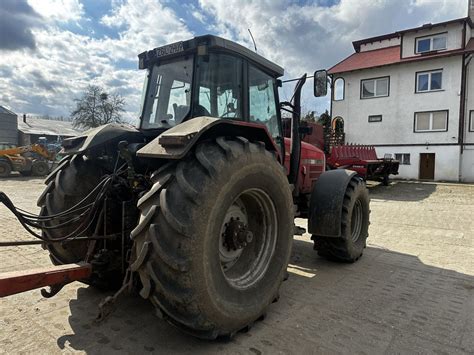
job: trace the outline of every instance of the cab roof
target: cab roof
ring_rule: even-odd
[[[274,77],[279,77],[284,75],[284,69],[280,66],[272,62],[267,59],[235,42],[213,35],[205,35],[195,37],[189,40],[178,42],[146,51],[138,55],[139,59],[139,68],[143,69],[164,59],[180,56],[190,53],[196,52],[200,55],[206,55],[209,50],[220,50],[241,56],[261,66],[271,73]]]

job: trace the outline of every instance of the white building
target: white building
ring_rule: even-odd
[[[346,142],[375,145],[379,157],[389,153],[400,160],[399,178],[428,179],[451,181],[474,181],[474,67],[472,58],[474,51],[474,0],[470,0],[470,8],[468,17],[436,24],[432,24],[353,42],[355,53],[329,69],[333,85],[331,105],[331,113],[335,120],[343,120]]]

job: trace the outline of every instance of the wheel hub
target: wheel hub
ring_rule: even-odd
[[[253,241],[253,233],[249,230],[247,225],[241,221],[239,217],[235,219],[231,216],[230,222],[226,224],[226,228],[224,234],[224,245],[228,251],[240,249],[246,246]]]
[[[221,226],[219,244],[219,254],[223,275],[231,286],[238,289],[248,288],[264,276],[276,247],[277,233],[277,219],[275,207],[267,193],[260,189],[250,189],[242,192],[228,209]]]

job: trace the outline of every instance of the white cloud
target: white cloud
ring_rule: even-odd
[[[51,0],[47,1],[43,0],[28,0],[28,2],[32,8],[46,19],[50,21],[67,22],[72,21],[76,21],[80,20],[83,15],[84,11],[83,6],[78,0]]]
[[[29,0],[30,5],[45,18],[45,26],[32,29],[36,45],[35,50],[19,50],[3,52],[0,57],[0,104],[5,104],[19,113],[68,115],[74,107],[73,99],[79,97],[88,84],[98,84],[124,94],[127,104],[127,117],[137,117],[144,72],[135,69],[118,69],[118,63],[122,60],[135,61],[140,52],[165,44],[193,37],[193,33],[178,15],[168,5],[167,0],[124,1],[112,0],[113,10],[101,19],[102,24],[118,31],[118,36],[96,38],[72,32],[61,27],[66,23],[86,20],[83,5],[77,0]],[[350,41],[423,24],[465,16],[467,0],[402,0],[398,1],[344,0],[331,7],[324,7],[312,2],[299,6],[289,0],[260,1],[212,0],[200,0],[199,6],[182,6],[199,21],[208,21],[208,31],[237,41],[253,49],[253,45],[247,29],[251,29],[256,41],[259,53],[285,67],[288,76],[293,77],[322,68],[328,68],[353,51]],[[306,93],[306,105],[313,108],[316,104],[319,111],[328,105],[327,99],[316,100]],[[288,85],[284,99],[289,98],[292,85]]]
[[[0,60],[0,73],[4,70],[11,75],[0,75],[0,88],[2,103],[21,113],[60,115],[69,115],[75,105],[74,98],[78,98],[89,84],[101,85],[110,90],[121,93],[126,99],[126,119],[137,119],[142,86],[145,73],[136,69],[117,69],[117,62],[122,59],[136,61],[139,53],[156,47],[163,44],[192,37],[193,35],[170,9],[155,1],[135,2],[122,2],[107,16],[102,19],[103,24],[119,29],[119,38],[94,38],[62,29],[58,24],[70,20],[79,21],[84,14],[82,5],[74,1],[56,1],[49,3],[39,0],[30,2],[33,8],[48,19],[45,27],[33,31],[36,42],[36,50],[27,53],[16,51],[2,53]],[[70,9],[69,16],[60,16],[60,7]]]
[[[121,4],[113,10],[111,14],[103,17],[101,21],[104,25],[121,29],[119,40],[108,40],[104,44],[111,47],[116,58],[128,59],[135,58],[137,54],[155,47],[189,38],[193,36],[181,19],[170,8],[165,6],[158,1],[146,0],[142,1],[128,1]]]
[[[209,27],[221,35],[238,41],[249,48],[253,47],[247,28],[250,28],[255,39],[259,53],[283,66],[288,77],[295,77],[322,68],[328,68],[353,52],[351,41],[383,34],[429,22],[436,22],[465,16],[467,12],[467,0],[357,0],[343,0],[330,7],[321,6],[316,2],[309,2],[301,7],[289,0],[262,1],[254,0],[245,1],[233,0],[199,0],[201,9],[214,18],[216,22]],[[324,107],[328,107],[328,99],[313,99],[306,89],[305,100],[309,107],[317,101],[318,111],[322,111]],[[286,97],[291,97],[292,85],[283,91]]]

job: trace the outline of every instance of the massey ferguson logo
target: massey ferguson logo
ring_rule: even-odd
[[[155,53],[157,57],[162,57],[170,55],[184,51],[183,42],[178,42],[172,44],[161,47],[155,49]]]

